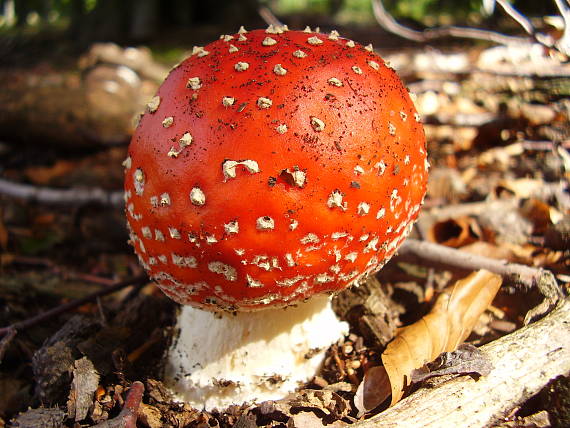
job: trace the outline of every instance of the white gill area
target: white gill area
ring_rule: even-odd
[[[177,326],[181,334],[169,351],[164,381],[172,390],[178,399],[200,409],[225,408],[232,404],[281,399],[314,376],[322,364],[327,348],[348,333],[348,325],[338,320],[333,310],[328,296],[316,296],[307,302],[291,307],[233,314],[217,314],[188,306],[182,307]]]

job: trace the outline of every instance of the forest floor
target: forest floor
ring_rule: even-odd
[[[45,61],[25,66],[24,75],[15,76],[16,67],[1,70],[7,94],[23,94],[50,86],[50,106],[33,101],[41,111],[18,110],[0,141],[0,322],[2,337],[0,343],[0,427],[116,426],[167,427],[285,426],[296,427],[342,426],[378,415],[388,404],[368,409],[361,418],[353,400],[366,370],[380,364],[381,354],[398,327],[415,322],[427,313],[440,291],[476,269],[438,263],[397,255],[374,279],[337,297],[336,307],[340,316],[350,322],[350,335],[329,350],[321,373],[292,397],[282,401],[232,407],[223,412],[204,412],[174,401],[160,381],[160,362],[171,336],[177,307],[149,283],[128,244],[123,209],[110,194],[121,191],[128,138],[132,131],[131,114],[148,100],[166,69],[143,52],[141,62],[125,64],[139,77],[134,87],[117,79],[117,65],[127,60],[123,49],[110,47],[110,51],[83,56],[82,69],[62,70]],[[449,48],[413,48],[379,51],[397,69],[413,94],[425,124],[431,168],[428,195],[413,237],[472,254],[551,271],[562,294],[568,294],[570,281],[570,67],[552,61],[543,52],[456,46]],[[536,286],[518,287],[506,281],[467,341],[477,347],[521,329],[528,311],[545,299]],[[531,396],[513,404],[492,422],[497,426],[570,426],[570,413],[568,371]],[[120,105],[128,97],[130,106],[114,110],[121,119],[110,127],[90,127],[97,119],[108,125],[107,116],[86,118],[91,124],[67,128],[75,103],[53,94],[60,90],[69,94],[70,88],[95,105]],[[32,129],[44,116],[55,127],[68,133],[89,128],[90,138],[50,135],[48,144],[41,138],[44,128]],[[116,99],[105,98],[99,87],[109,80],[122,85]],[[106,196],[83,204],[87,189],[100,188]],[[45,189],[75,189],[71,198],[68,193],[46,193]],[[48,317],[37,316],[54,308],[58,312]],[[139,411],[137,426],[128,413]]]

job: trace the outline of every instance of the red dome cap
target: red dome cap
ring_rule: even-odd
[[[181,303],[217,310],[254,310],[269,305],[287,305],[315,294],[339,291],[385,263],[404,240],[418,214],[426,190],[427,168],[425,138],[421,124],[408,93],[398,77],[370,47],[366,48],[338,36],[270,28],[225,36],[203,48],[194,48],[193,54],[170,73],[142,118],[130,145],[125,178],[127,214],[132,244],[146,270],[168,296]]]

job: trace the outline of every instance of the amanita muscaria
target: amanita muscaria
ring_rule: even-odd
[[[426,189],[428,167],[424,133],[413,103],[399,78],[372,49],[340,37],[337,32],[327,34],[270,27],[266,30],[240,31],[202,47],[195,47],[190,57],[173,69],[149,104],[130,145],[126,166],[125,194],[131,242],[144,268],[167,296],[184,305],[178,320],[179,335],[168,355],[166,381],[181,398],[198,407],[223,407],[229,404],[280,398],[314,375],[328,346],[346,334],[346,324],[337,320],[330,306],[330,295],[360,281],[366,275],[383,267],[407,236],[419,211]]]

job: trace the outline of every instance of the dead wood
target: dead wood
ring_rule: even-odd
[[[50,75],[38,75],[25,71],[3,71],[0,77],[6,83],[0,93],[0,133],[5,141],[10,141],[57,145],[76,148],[95,145],[126,143],[129,139],[133,129],[133,118],[142,108],[141,102],[137,102],[137,91],[140,81],[136,87],[132,87],[130,82],[123,81],[117,70],[106,65],[90,71],[84,78],[76,74],[54,73]],[[105,88],[111,85],[117,88],[111,92],[107,92]]]
[[[95,203],[103,206],[122,207],[124,204],[122,191],[109,192],[99,188],[86,188],[82,187],[66,189],[62,189],[36,186],[27,184],[18,183],[0,178],[0,195],[12,197],[31,202],[37,202],[50,205],[71,206],[75,206]]]
[[[557,309],[543,319],[514,332],[480,348],[489,359],[494,368],[489,375],[475,380],[468,376],[455,377],[432,388],[423,388],[384,412],[370,419],[355,424],[354,428],[410,427],[465,428],[487,427],[499,422],[514,408],[537,393],[553,378],[570,373],[570,299],[563,300]]]
[[[472,254],[438,244],[412,239],[407,239],[399,250],[399,255],[403,257],[411,257],[416,263],[428,262],[430,267],[439,266],[450,266],[461,270],[470,271],[484,269],[500,275],[513,285],[529,289],[536,286],[545,298],[541,304],[528,312],[525,318],[525,324],[545,314],[551,308],[562,298],[562,292],[553,274],[549,271],[520,264],[512,263]]]

